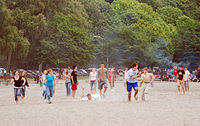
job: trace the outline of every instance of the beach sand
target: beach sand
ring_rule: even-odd
[[[89,88],[88,79],[84,79],[80,80],[75,100],[72,100],[71,96],[66,97],[66,91],[64,81],[60,79],[56,87],[56,91],[55,95],[52,99],[52,104],[47,104],[47,101],[44,101],[41,96],[42,92],[42,88],[38,85],[34,84],[30,84],[30,89],[26,89],[26,96],[23,101],[16,105],[14,101],[13,88],[12,86],[1,86],[0,91],[0,126],[47,126],[200,126],[200,83],[190,83],[191,88],[190,92],[187,92],[186,95],[178,95],[176,83],[172,82],[154,82],[154,87],[152,87],[145,102],[140,100],[137,102],[134,101],[128,104],[127,95],[123,83],[122,78],[118,78],[115,84],[115,89],[111,91],[110,87],[106,93],[106,97],[99,101],[80,101],[81,91],[81,86],[85,88],[85,94],[89,93]]]

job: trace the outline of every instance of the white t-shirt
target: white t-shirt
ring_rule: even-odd
[[[42,81],[41,79],[42,83],[44,83],[45,77],[47,75],[43,74],[42,75]]]
[[[189,80],[190,71],[189,73],[188,69],[186,72],[185,70],[185,76],[184,80],[186,81],[187,80],[187,76]]]
[[[90,95],[92,96],[91,100],[93,101],[94,100],[101,100],[101,98],[99,94],[93,94],[95,95]],[[89,100],[87,96],[86,96],[82,98],[81,101],[88,101]]]
[[[98,80],[97,79],[97,73],[96,71],[93,75],[93,72],[90,72],[91,80],[92,81]]]

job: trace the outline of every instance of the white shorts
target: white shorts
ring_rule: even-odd
[[[144,93],[148,93],[148,90],[150,90],[151,84],[149,83],[143,83],[141,87],[142,92]]]

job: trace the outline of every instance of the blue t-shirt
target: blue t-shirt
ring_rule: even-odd
[[[171,75],[172,72],[170,71],[168,71],[168,75]]]
[[[128,76],[127,74],[128,78],[128,82],[131,83],[136,83],[137,82],[137,78],[133,79],[132,80],[132,76],[136,76],[138,73],[138,69],[136,70],[130,69],[128,72]]]
[[[52,76],[46,75],[46,79],[47,81],[46,86],[51,86],[51,88],[54,84],[54,81],[55,75],[50,75]]]

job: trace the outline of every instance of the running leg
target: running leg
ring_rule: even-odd
[[[131,95],[132,91],[129,91],[128,94],[128,99],[130,103],[131,101]]]
[[[137,96],[138,92],[138,87],[135,87],[135,92],[134,97],[136,101],[138,100]]]

